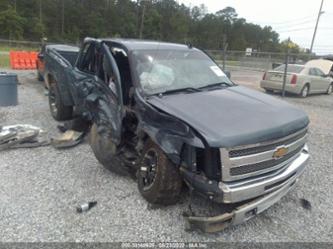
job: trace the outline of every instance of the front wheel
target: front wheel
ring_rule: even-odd
[[[73,110],[72,106],[65,106],[63,102],[57,85],[53,83],[53,84],[50,85],[49,90],[49,95],[48,93],[50,111],[53,118],[58,121],[63,121],[71,119]]]
[[[300,94],[300,95],[302,98],[306,98],[309,94],[309,85],[305,85],[302,90]]]
[[[126,169],[124,164],[118,156],[117,158],[117,146],[111,140],[107,133],[99,133],[97,124],[93,124],[90,130],[89,139],[89,144],[93,151],[95,156],[100,163],[107,169],[119,175],[126,175],[129,173]]]
[[[182,187],[182,179],[180,175],[179,169],[170,161],[162,150],[153,141],[149,140],[146,144],[142,154],[140,165],[137,176],[138,180],[138,187],[141,194],[147,201],[153,204],[167,205],[171,205],[178,202]]]

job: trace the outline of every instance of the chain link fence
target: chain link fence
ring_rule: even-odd
[[[225,68],[227,71],[238,70],[256,70],[263,71],[270,70],[280,65],[285,63],[286,54],[282,53],[266,52],[257,52],[235,51],[228,51],[225,53],[221,50],[206,50],[206,52],[222,66],[225,64]],[[39,51],[42,45],[42,42],[30,41],[24,41],[10,40],[0,39],[0,68],[9,67],[9,50],[16,50]],[[317,57],[312,55],[304,54],[289,54],[289,64],[303,64],[312,59],[316,59]]]
[[[228,51],[225,53],[221,50],[206,50],[207,53],[222,66],[225,62],[225,70],[230,71],[239,69],[246,70],[252,70],[265,71],[273,69],[282,64],[285,64],[286,57],[286,53],[262,52],[256,52],[234,51]],[[289,54],[289,64],[304,64],[310,60],[319,58],[320,57],[307,54]]]
[[[17,51],[21,50],[28,51],[39,51],[41,47],[42,43],[40,42],[26,41],[22,41],[10,40],[0,39],[0,68],[8,68],[10,65],[9,53],[12,49]]]
[[[28,50],[26,49],[33,50],[38,50],[40,47],[42,43],[41,42],[27,41],[10,40],[0,39],[0,51],[18,50],[23,49]]]

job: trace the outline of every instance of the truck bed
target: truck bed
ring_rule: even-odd
[[[67,60],[73,67],[77,59],[79,52],[79,47],[72,46],[66,45],[48,45],[46,48],[47,53],[53,50],[54,51],[56,52],[62,57],[66,60]]]

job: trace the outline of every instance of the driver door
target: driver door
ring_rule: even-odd
[[[76,90],[76,103],[81,113],[88,113],[90,119],[97,127],[99,133],[109,137],[114,144],[119,145],[121,141],[122,121],[124,115],[123,112],[123,103],[120,73],[116,62],[108,48],[105,44],[92,41],[84,45],[82,52],[82,58],[79,58],[77,67],[75,70],[74,86]]]

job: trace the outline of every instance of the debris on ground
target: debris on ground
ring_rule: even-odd
[[[97,205],[97,202],[95,201],[91,202],[89,202],[81,205],[76,208],[77,212],[80,213],[86,212],[90,210],[92,208]]]
[[[63,125],[59,125],[57,126],[58,130],[62,133],[64,133],[69,130]]]
[[[312,207],[311,203],[307,200],[302,198],[301,197],[300,202],[302,207],[307,210],[311,211]]]
[[[51,144],[54,148],[58,149],[62,149],[69,148],[76,146],[82,142],[84,140],[85,134],[84,132],[79,132],[72,130],[66,130],[61,136],[57,138],[51,138]]]
[[[21,124],[20,125],[0,126],[0,151],[9,149],[26,148],[34,148],[49,145],[49,142],[44,131],[40,128],[31,125]]]

